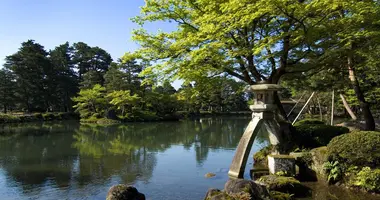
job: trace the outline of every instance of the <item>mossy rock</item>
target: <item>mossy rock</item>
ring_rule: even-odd
[[[121,184],[113,186],[109,189],[109,190],[107,194],[106,200],[145,200],[145,195],[141,193],[139,193],[137,189],[135,187],[127,185]]]
[[[327,145],[328,153],[327,151],[329,161],[338,161],[345,164],[349,166],[350,165],[362,167],[364,166],[377,167],[380,165],[380,132],[368,131],[358,131],[336,137]]]
[[[111,119],[101,118],[103,119],[98,119],[96,122],[97,124],[102,125],[109,125],[122,123],[120,121]]]
[[[271,191],[270,194],[272,199],[275,200],[294,200],[294,199],[293,195],[286,193],[284,193],[276,191]]]
[[[205,176],[205,178],[211,178],[216,176],[216,174],[212,173],[206,173]]]
[[[220,190],[214,189],[209,189],[204,200],[251,200],[252,198],[250,194],[246,192],[232,193],[228,193]]]
[[[272,191],[276,191],[293,195],[296,197],[302,197],[309,196],[310,194],[310,189],[307,187],[301,184],[301,182],[296,179],[292,177],[288,177],[272,175],[266,175],[268,176],[263,176],[256,182],[258,183],[266,186],[268,190]]]
[[[328,148],[325,146],[321,147],[315,148],[311,150],[310,151],[312,161],[308,167],[313,170],[316,174],[316,178],[320,179],[325,180],[327,176],[323,166],[328,160]]]

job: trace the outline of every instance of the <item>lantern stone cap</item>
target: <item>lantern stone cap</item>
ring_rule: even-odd
[[[282,87],[280,85],[276,84],[257,84],[253,85],[250,85],[250,90],[253,91],[266,91],[264,90],[271,91],[277,91],[282,89]]]

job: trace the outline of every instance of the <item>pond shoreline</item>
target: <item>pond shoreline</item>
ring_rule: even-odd
[[[80,119],[79,113],[71,112],[56,112],[42,113],[20,114],[0,114],[0,124],[9,124],[22,123],[35,122],[56,121],[77,120],[84,124],[98,124],[102,125],[123,123],[144,122],[156,122],[177,121],[187,119],[194,120],[206,117],[212,117],[235,116],[248,116],[252,113],[248,111],[224,112],[207,112],[205,111],[197,113],[193,113],[180,111],[174,114],[174,115],[156,119],[147,119],[123,120],[116,120],[101,118],[94,120],[86,120]],[[97,122],[100,120],[100,123]]]

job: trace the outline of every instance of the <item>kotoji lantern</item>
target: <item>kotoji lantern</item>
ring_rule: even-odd
[[[280,144],[280,140],[279,133],[280,127],[278,123],[275,118],[275,114],[277,110],[277,106],[275,103],[274,98],[275,92],[279,91],[282,88],[276,84],[259,84],[250,86],[250,91],[254,93],[254,104],[249,107],[253,111],[252,115],[252,119],[248,125],[239,143],[231,165],[228,173],[230,178],[243,178],[245,168],[246,164],[252,145],[257,134],[261,129],[265,129],[265,130],[269,135],[269,140],[272,145],[277,146]]]

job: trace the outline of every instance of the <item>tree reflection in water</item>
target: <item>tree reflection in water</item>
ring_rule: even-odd
[[[64,190],[69,186],[81,188],[96,184],[104,184],[116,178],[121,182],[133,184],[136,180],[148,183],[153,175],[153,171],[157,163],[157,153],[164,152],[173,146],[181,146],[187,150],[194,149],[197,165],[202,165],[208,157],[209,151],[216,151],[228,149],[233,150],[237,145],[249,119],[225,118],[207,119],[178,122],[146,123],[134,123],[103,127],[94,125],[80,125],[75,122],[47,123],[41,123],[5,126],[1,127],[0,144],[0,167],[5,171],[7,178],[21,185],[21,189],[26,193],[32,189],[35,193],[48,182]],[[266,138],[262,135],[256,139],[260,142],[265,142]]]

